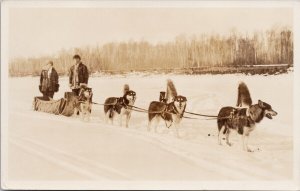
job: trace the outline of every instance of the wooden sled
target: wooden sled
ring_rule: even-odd
[[[37,111],[49,113],[57,115],[71,116],[74,114],[75,104],[77,97],[73,92],[65,92],[64,98],[62,98],[58,100],[50,100],[50,98],[46,97],[34,97],[33,106],[34,111]]]

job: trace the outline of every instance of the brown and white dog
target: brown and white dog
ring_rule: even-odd
[[[160,101],[152,101],[149,106],[148,111],[148,131],[152,130],[151,129],[152,123],[155,122],[155,132],[157,132],[157,127],[160,120],[164,120],[166,125],[168,128],[172,126],[174,124],[176,131],[177,137],[179,137],[178,127],[183,117],[185,110],[187,101],[186,97],[178,95],[175,87],[173,82],[170,80],[167,81],[167,85],[166,98],[162,97],[162,92],[160,95]]]
[[[134,105],[136,98],[136,92],[129,89],[129,87],[126,83],[124,86],[123,95],[122,97],[110,97],[105,100],[104,110],[107,122],[110,120],[113,125],[113,121],[116,115],[119,115],[119,123],[121,127],[124,115],[126,118],[126,127],[128,128],[129,121],[131,117],[132,107]]]
[[[76,116],[78,112],[82,120],[85,120],[90,121],[90,118],[92,106],[92,95],[93,97],[92,89],[83,84],[83,85],[80,86],[80,90],[79,95],[75,101],[75,105],[74,114]]]
[[[248,140],[250,133],[255,129],[255,125],[261,121],[265,117],[272,119],[272,116],[276,116],[277,112],[272,109],[271,105],[270,105],[260,100],[259,99],[257,104],[252,105],[252,102],[249,91],[245,83],[240,83],[238,90],[238,97],[237,106],[250,106],[245,108],[223,107],[219,112],[217,121],[218,127],[218,143],[221,145],[222,136],[221,138],[222,133],[225,134],[226,140],[226,144],[230,146],[232,145],[229,139],[230,134],[232,130],[236,130],[241,136],[242,134],[243,148],[245,151],[252,152],[252,151],[248,146]]]

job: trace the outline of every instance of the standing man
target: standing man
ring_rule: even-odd
[[[81,57],[77,54],[73,56],[74,63],[73,67],[72,65],[69,72],[69,85],[72,90],[77,96],[79,95],[80,87],[80,86],[84,84],[87,85],[89,76],[87,67],[81,62]]]
[[[57,92],[59,88],[58,80],[58,76],[57,72],[54,68],[53,65],[53,61],[48,61],[41,73],[40,78],[40,84],[39,88],[44,97],[46,97],[53,98],[54,94],[54,92]]]

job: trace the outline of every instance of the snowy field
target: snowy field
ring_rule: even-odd
[[[14,181],[21,181],[102,180],[181,181],[274,180],[290,180],[293,175],[293,73],[274,76],[216,75],[189,76],[185,75],[151,75],[135,74],[124,76],[107,76],[90,78],[89,84],[93,89],[95,102],[103,103],[106,97],[113,96],[121,96],[124,83],[128,83],[131,89],[136,91],[137,95],[136,106],[146,109],[151,101],[158,100],[159,92],[166,90],[166,78],[172,79],[176,86],[178,93],[187,97],[187,111],[216,115],[222,106],[235,106],[237,95],[237,88],[239,81],[244,81],[248,86],[254,102],[260,99],[272,105],[273,109],[279,114],[271,120],[265,118],[252,133],[249,140],[249,146],[256,151],[251,153],[242,151],[241,138],[236,132],[231,137],[233,144],[232,148],[226,145],[221,146],[217,144],[217,127],[216,120],[201,120],[183,119],[179,130],[180,138],[176,138],[174,129],[167,129],[163,122],[158,126],[159,133],[147,132],[147,114],[133,112],[128,129],[117,124],[111,125],[104,122],[103,106],[94,105],[91,122],[84,122],[77,118],[60,116],[32,111],[32,102],[34,96],[40,95],[38,88],[39,78],[35,77],[15,78],[9,78],[9,114],[8,147],[8,179]],[[62,98],[65,91],[69,91],[67,78],[63,76],[60,80],[60,92],[55,94],[55,99]]]

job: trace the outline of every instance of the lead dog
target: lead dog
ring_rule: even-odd
[[[120,126],[122,126],[123,116],[127,117],[126,118],[126,126],[128,129],[128,124],[131,116],[132,108],[131,106],[133,106],[136,99],[136,92],[129,89],[129,87],[126,83],[124,86],[123,92],[123,96],[121,97],[110,97],[105,100],[104,110],[106,118],[106,121],[110,120],[112,124],[114,119],[117,114],[119,115],[119,118]]]
[[[229,140],[229,137],[232,130],[236,130],[242,137],[243,144],[243,148],[245,151],[252,152],[252,151],[248,146],[248,139],[251,132],[255,129],[255,125],[261,121],[265,117],[272,119],[272,116],[276,116],[277,112],[272,109],[271,105],[268,104],[258,99],[258,103],[253,105],[251,104],[252,102],[249,91],[245,83],[240,83],[238,90],[238,98],[237,105],[240,106],[244,105],[248,105],[251,107],[245,108],[223,107],[219,112],[217,121],[218,127],[218,142],[221,146],[221,137],[222,133],[225,134],[226,140],[226,144],[230,146],[232,145]]]
[[[157,132],[157,126],[161,119],[162,119],[166,122],[165,123],[168,128],[174,124],[176,131],[177,137],[179,137],[178,128],[184,114],[187,100],[186,97],[178,95],[175,87],[173,82],[171,80],[167,80],[167,85],[166,98],[162,98],[160,95],[160,101],[152,101],[149,106],[148,111],[148,132],[149,130],[150,132],[153,121],[155,120],[155,132]]]

